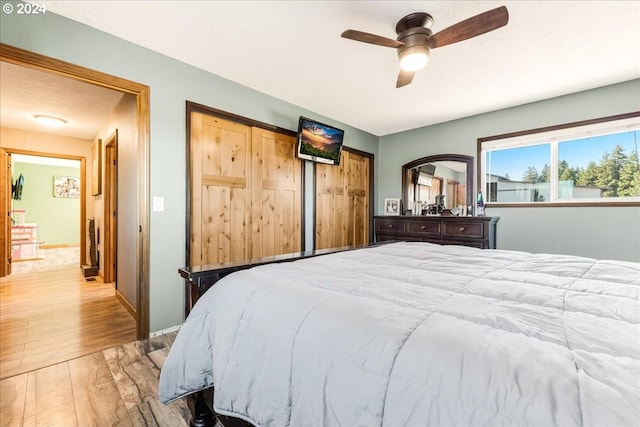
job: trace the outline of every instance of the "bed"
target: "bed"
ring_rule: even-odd
[[[164,403],[215,388],[212,405],[216,412],[258,426],[465,426],[469,425],[604,426],[637,426],[640,419],[640,263],[588,259],[589,258],[407,242],[400,242],[288,262],[263,265],[234,273],[220,280],[197,301],[177,336],[160,374],[159,398]]]

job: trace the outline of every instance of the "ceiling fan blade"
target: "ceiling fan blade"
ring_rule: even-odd
[[[397,79],[396,88],[399,88],[407,85],[411,83],[415,74],[416,73],[412,71],[408,71],[400,70],[399,74]]]
[[[346,30],[340,35],[345,38],[376,45],[394,48],[403,47],[405,43],[392,39],[368,33],[355,30]]]
[[[444,46],[469,39],[499,28],[508,24],[509,15],[506,7],[502,6],[495,9],[488,11],[465,20],[451,26],[437,33],[430,37],[429,41],[431,48],[435,48]]]

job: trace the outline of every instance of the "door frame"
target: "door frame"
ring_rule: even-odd
[[[104,229],[104,237],[103,248],[104,256],[103,260],[104,270],[103,278],[105,283],[115,282],[116,291],[118,287],[117,276],[117,217],[115,214],[117,211],[117,190],[118,186],[117,175],[117,155],[118,133],[117,128],[113,135],[109,137],[104,146],[105,154],[104,152],[105,164],[103,211]]]
[[[12,222],[9,218],[11,201],[13,196],[13,181],[11,153],[6,152],[4,148],[0,147],[0,251],[3,257],[0,266],[0,278],[11,274],[12,266]]]
[[[19,154],[24,155],[44,157],[79,161],[80,177],[80,232],[80,250],[79,269],[84,264],[86,264],[86,242],[87,238],[86,221],[86,157],[45,152],[41,152],[30,150],[17,149],[9,147],[3,148],[8,155]],[[10,196],[12,195],[8,194],[7,203],[11,203]]]
[[[137,106],[136,110],[137,145],[137,204],[138,236],[135,254],[137,267],[136,274],[137,291],[136,312],[136,334],[138,339],[147,339],[149,335],[149,219],[149,174],[150,162],[149,158],[150,136],[150,90],[149,86],[87,68],[57,59],[0,43],[0,60],[20,66],[54,74],[123,92],[135,96]]]

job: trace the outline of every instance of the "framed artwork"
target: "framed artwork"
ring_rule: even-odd
[[[102,140],[98,139],[91,147],[92,173],[92,195],[96,196],[101,194],[101,180],[102,176],[101,172],[102,160],[101,162],[102,152]]]
[[[80,178],[76,177],[58,176],[54,176],[53,181],[53,187],[54,197],[59,198],[79,198],[80,194]]]
[[[387,215],[400,215],[400,199],[398,198],[387,198],[385,199],[384,210],[384,214]]]

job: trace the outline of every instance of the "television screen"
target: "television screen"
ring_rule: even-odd
[[[435,172],[435,165],[427,164],[416,170],[414,175],[415,183],[421,185],[431,186],[432,182]]]
[[[299,158],[333,165],[339,165],[344,135],[344,131],[336,128],[301,116],[299,120],[298,132],[297,155]]]

